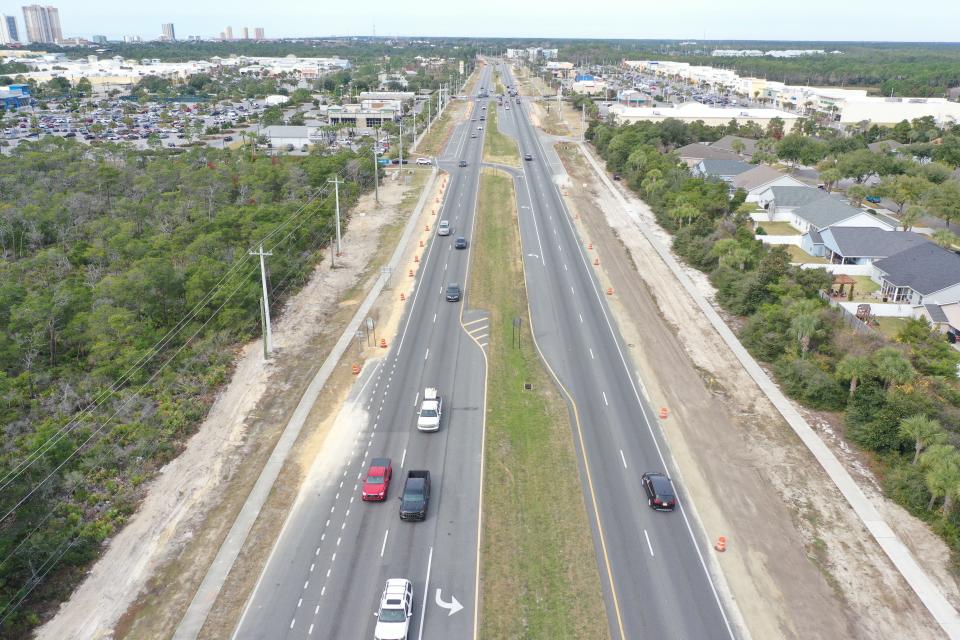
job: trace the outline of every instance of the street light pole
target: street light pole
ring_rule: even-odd
[[[375,191],[375,201],[378,206],[380,204],[379,197],[379,159],[377,155],[377,149],[379,142],[379,136],[380,130],[377,126],[375,140],[373,146],[374,175]]]
[[[272,336],[268,292],[264,257],[272,255],[272,252],[264,252],[261,243],[257,252],[252,251],[248,253],[251,255],[257,255],[260,259],[260,264],[263,296],[262,297],[262,309],[264,324],[264,354],[265,360],[272,351]]]

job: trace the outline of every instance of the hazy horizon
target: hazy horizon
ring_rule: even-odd
[[[628,0],[608,0],[588,8],[565,0],[529,0],[521,5],[507,0],[495,0],[473,5],[433,0],[419,0],[415,8],[392,1],[370,0],[363,15],[346,5],[325,6],[296,0],[273,6],[241,0],[231,3],[226,13],[213,6],[172,0],[162,6],[150,5],[132,10],[114,0],[52,0],[58,9],[64,37],[89,37],[100,34],[118,40],[127,35],[151,39],[160,35],[162,23],[173,22],[178,40],[188,36],[215,37],[229,25],[236,40],[246,25],[252,39],[256,27],[264,27],[266,38],[370,36],[562,39],[685,39],[715,42],[730,41],[956,43],[955,25],[960,23],[960,2],[945,6],[943,0],[916,0],[906,9],[890,0],[852,0],[843,4],[830,0],[807,0],[799,13],[797,5],[773,4],[759,0],[739,0],[722,4],[709,0],[691,0],[682,6],[642,7]],[[22,29],[22,2],[0,5],[0,13],[16,16]]]

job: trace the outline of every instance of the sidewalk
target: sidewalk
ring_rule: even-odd
[[[658,254],[716,330],[747,372],[822,466],[867,529],[948,637],[960,640],[960,617],[941,591],[918,564],[908,549],[896,535],[835,456],[775,384],[746,350],[715,310],[690,280],[669,250],[643,221],[634,207],[606,174],[603,168],[583,142],[579,148],[600,179],[615,197]]]

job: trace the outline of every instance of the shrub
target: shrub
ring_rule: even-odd
[[[847,398],[846,388],[823,368],[816,358],[796,358],[792,356],[787,356],[778,360],[774,366],[780,385],[788,395],[810,407],[825,410],[838,410],[844,408]]]

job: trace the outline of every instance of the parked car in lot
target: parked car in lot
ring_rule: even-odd
[[[676,505],[676,499],[671,481],[665,474],[658,472],[645,472],[641,478],[642,484],[648,497],[648,505],[655,510],[672,511]]]
[[[368,469],[367,476],[364,483],[362,491],[362,500],[367,501],[381,501],[385,500],[388,493],[390,482],[392,478],[392,467],[390,458],[373,458]]]
[[[379,609],[376,614],[375,640],[407,640],[409,632],[409,623],[412,616],[413,590],[411,581],[404,578],[392,578],[387,580],[381,597]]]

